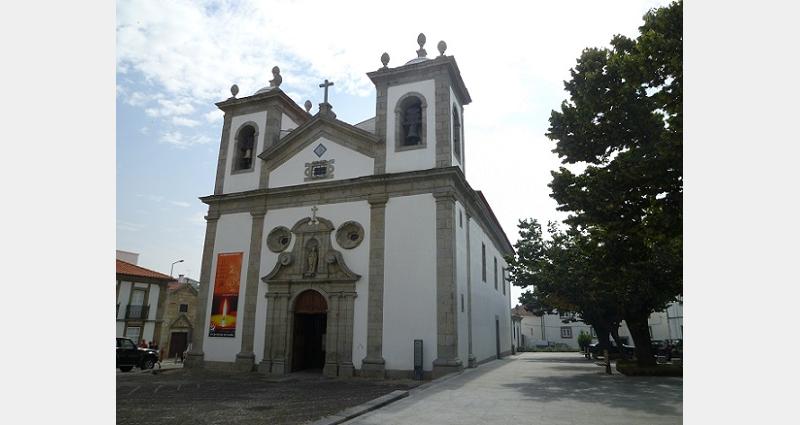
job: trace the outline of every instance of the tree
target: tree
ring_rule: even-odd
[[[631,332],[640,364],[653,364],[647,320],[651,312],[663,309],[682,292],[682,2],[675,2],[666,7],[648,11],[636,40],[618,35],[611,40],[611,48],[590,48],[584,50],[565,85],[570,98],[562,103],[560,111],[552,111],[547,137],[556,142],[555,151],[564,164],[587,164],[584,172],[574,173],[564,166],[552,172],[551,195],[559,204],[558,210],[571,212],[565,221],[573,233],[594,243],[592,279],[602,282],[609,297],[614,297]]]

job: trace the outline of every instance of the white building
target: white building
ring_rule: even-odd
[[[161,331],[164,313],[164,306],[167,294],[167,285],[175,279],[164,274],[147,269],[124,260],[138,261],[138,254],[118,250],[116,264],[116,294],[117,302],[116,325],[116,336],[121,337],[128,337],[138,344],[141,340],[159,342],[161,338]]]
[[[472,101],[453,57],[444,55],[445,44],[439,43],[440,56],[428,58],[422,34],[417,58],[390,69],[386,53],[381,58],[384,67],[368,74],[377,91],[375,117],[355,125],[338,120],[327,97],[314,115],[295,104],[281,89],[280,71],[275,67],[270,85],[247,97],[236,98],[238,87],[231,88],[234,96],[217,104],[224,116],[214,194],[201,199],[209,206],[201,273],[197,328],[187,362],[190,368],[214,363],[279,375],[302,369],[320,369],[328,376],[411,377],[415,367],[415,340],[421,341],[421,366],[425,376],[438,376],[502,356],[511,351],[510,296],[503,258],[514,251],[482,193],[472,189],[464,177],[466,145],[462,127],[464,107]]]
[[[522,348],[543,347],[556,344],[566,344],[572,348],[579,349],[578,336],[582,331],[590,334],[596,341],[596,335],[594,329],[577,318],[573,322],[571,314],[547,314],[537,317],[520,306],[516,306],[512,311],[512,316],[520,317],[515,345]],[[679,301],[669,305],[665,311],[652,313],[648,319],[650,330],[651,339],[655,341],[660,340],[683,339],[682,324],[682,305]],[[635,345],[625,322],[623,321],[619,329],[619,335],[625,344]]]

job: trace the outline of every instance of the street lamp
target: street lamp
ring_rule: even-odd
[[[173,269],[174,265],[178,263],[180,263],[184,261],[183,259],[175,261],[171,264],[170,275],[170,277],[172,277]]]

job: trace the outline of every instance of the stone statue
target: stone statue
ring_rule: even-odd
[[[420,143],[421,108],[419,104],[413,104],[406,108],[403,125],[406,129],[404,141],[406,145],[415,145]]]
[[[318,256],[317,247],[313,246],[308,254],[307,263],[307,268],[306,273],[311,274],[315,274],[317,269],[318,260]]]

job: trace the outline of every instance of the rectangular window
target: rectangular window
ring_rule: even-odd
[[[506,285],[505,272],[505,268],[502,268],[501,271],[501,281],[503,293],[505,296],[506,292]]]
[[[459,210],[459,227],[462,228],[463,228],[463,219],[462,212],[463,211]]]
[[[495,290],[498,290],[498,282],[497,263],[497,259],[498,258],[494,257],[494,270],[493,268],[494,276],[494,286]]]
[[[184,313],[188,312],[188,304],[180,304],[179,308],[179,312],[183,312]]]
[[[485,244],[482,243],[482,278],[483,282],[486,282],[486,249]]]
[[[567,339],[571,339],[572,337],[572,331],[571,327],[561,327],[561,338]]]
[[[462,294],[460,294],[461,302],[461,312],[464,312],[464,295]]]

